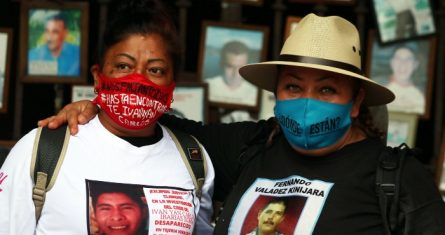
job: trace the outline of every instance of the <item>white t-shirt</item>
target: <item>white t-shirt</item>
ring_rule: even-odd
[[[32,199],[32,189],[33,185],[30,173],[30,164],[36,129],[33,130],[22,138],[12,149],[0,171],[0,234],[88,234],[89,224],[87,186],[86,182],[93,181],[101,181],[135,185],[143,188],[148,208],[149,216],[148,220],[149,234],[156,232],[164,234],[191,234],[195,221],[198,234],[211,234],[213,229],[210,224],[210,217],[212,213],[211,198],[213,190],[214,171],[208,155],[202,147],[203,154],[207,161],[207,173],[201,201],[196,197],[192,179],[173,141],[163,127],[163,138],[155,144],[140,147],[136,147],[106,130],[96,116],[90,123],[79,127],[79,134],[71,136],[65,158],[54,186],[46,195],[46,199],[38,225],[35,225],[35,209]]]

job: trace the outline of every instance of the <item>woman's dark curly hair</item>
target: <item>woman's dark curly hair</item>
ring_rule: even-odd
[[[168,53],[173,63],[173,72],[178,71],[181,60],[181,47],[179,38],[175,23],[167,10],[164,6],[161,1],[155,0],[115,0],[110,3],[108,15],[109,20],[105,29],[102,44],[99,48],[98,59],[100,66],[103,67],[105,53],[109,48],[125,39],[129,36],[135,34],[145,35],[150,34],[159,34],[166,43],[168,52]]]

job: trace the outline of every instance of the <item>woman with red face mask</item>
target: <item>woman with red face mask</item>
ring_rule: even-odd
[[[192,178],[168,130],[158,123],[158,119],[169,110],[175,85],[174,78],[175,70],[178,66],[180,55],[178,36],[173,22],[160,2],[155,0],[117,0],[110,7],[112,13],[104,34],[98,64],[92,66],[91,71],[97,96],[94,102],[100,109],[97,117],[82,127],[79,134],[70,138],[66,153],[55,184],[47,194],[44,206],[37,226],[32,197],[33,184],[30,174],[30,165],[34,141],[37,130],[33,130],[25,136],[14,146],[1,169],[2,181],[0,185],[0,234],[145,234],[154,232],[180,234],[192,234],[195,229],[198,234],[209,234],[213,231],[210,222],[214,172],[207,153],[202,149],[207,171],[201,198],[197,195]],[[139,199],[131,199],[123,193],[109,193],[107,200],[101,200],[92,207],[90,198],[95,184],[104,187],[117,184],[139,190]],[[130,202],[143,201],[145,206],[134,206]],[[107,219],[95,217],[106,213]]]

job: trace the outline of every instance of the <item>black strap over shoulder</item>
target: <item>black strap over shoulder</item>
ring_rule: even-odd
[[[33,193],[32,197],[35,207],[36,223],[39,219],[46,197],[46,192],[50,190],[54,184],[64,158],[69,140],[70,134],[66,124],[56,129],[49,129],[46,127],[41,127],[37,129],[33,149],[31,165],[31,176],[34,182]]]
[[[400,183],[401,175],[405,158],[408,154],[413,154],[411,149],[404,143],[399,146],[394,148],[389,147],[385,147],[381,153],[379,159],[379,161],[376,173],[376,191],[379,201],[382,216],[385,228],[386,234],[396,234],[399,229],[398,213],[399,209]]]
[[[191,136],[190,135],[178,130],[174,129],[170,129],[178,139],[181,146],[187,156],[187,159],[197,179],[198,178],[205,178],[205,173],[203,165],[203,158],[200,147],[195,139]]]
[[[43,172],[47,174],[49,179],[51,179],[53,175],[61,155],[62,149],[64,144],[67,128],[66,124],[56,129],[50,129],[46,127],[42,128],[39,141],[38,140],[37,156],[35,164],[34,177],[37,178],[37,172]],[[46,186],[51,182],[48,179]]]
[[[204,156],[203,155],[202,150],[198,141],[195,137],[178,130],[172,129],[165,127],[174,142],[189,173],[195,186],[196,194],[200,200],[202,195],[202,190],[205,180],[207,169]]]

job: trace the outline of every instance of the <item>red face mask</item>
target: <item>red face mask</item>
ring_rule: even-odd
[[[172,101],[173,91],[175,87],[174,83],[167,86],[159,86],[140,74],[132,74],[118,78],[107,78],[104,74],[99,74],[99,83],[96,87],[98,94],[93,102],[101,107],[114,122],[127,129],[138,130],[142,129],[154,124],[163,113],[170,111],[170,106]]]

